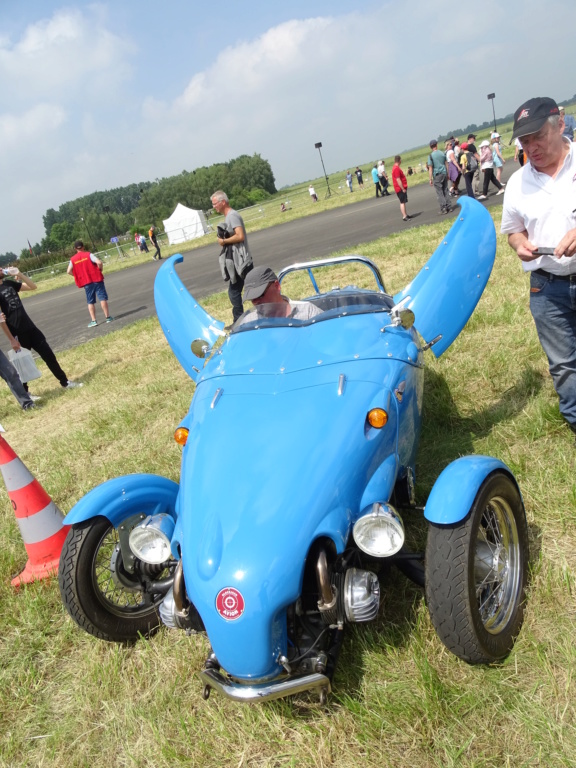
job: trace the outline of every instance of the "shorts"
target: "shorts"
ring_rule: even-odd
[[[401,204],[405,204],[408,202],[408,198],[407,191],[402,190],[396,193],[399,200]]]
[[[86,284],[84,287],[88,304],[95,304],[97,296],[100,301],[107,301],[108,297],[103,280],[102,281]]]

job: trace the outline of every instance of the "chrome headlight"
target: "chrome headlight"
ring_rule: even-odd
[[[148,517],[132,529],[129,535],[129,546],[135,556],[149,564],[159,564],[168,560],[171,555],[171,540],[175,526],[173,518],[168,513],[160,513]]]
[[[374,503],[368,513],[361,516],[354,525],[353,535],[357,545],[364,553],[377,557],[388,557],[395,554],[402,548],[405,538],[403,523],[399,515],[391,505],[386,503]]]

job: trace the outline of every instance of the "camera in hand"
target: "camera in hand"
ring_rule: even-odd
[[[230,237],[231,237],[231,233],[224,227],[218,224],[217,229],[217,236],[222,239],[226,239]]]

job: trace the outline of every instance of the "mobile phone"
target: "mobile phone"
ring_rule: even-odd
[[[538,256],[543,255],[554,255],[555,251],[555,248],[545,247],[539,247],[534,251],[532,252],[533,254]]]

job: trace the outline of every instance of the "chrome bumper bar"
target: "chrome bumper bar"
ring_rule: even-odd
[[[257,684],[243,684],[235,682],[227,678],[220,672],[214,669],[205,669],[200,672],[200,676],[204,685],[214,689],[231,699],[238,702],[253,702],[268,701],[303,692],[317,690],[326,694],[331,692],[330,680],[327,676],[317,673],[295,678],[282,679],[274,682]]]

